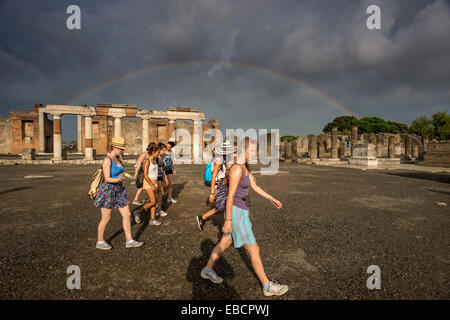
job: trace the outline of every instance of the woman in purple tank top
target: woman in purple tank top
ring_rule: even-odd
[[[277,200],[258,186],[255,179],[249,169],[247,162],[256,155],[256,145],[247,138],[244,143],[245,148],[238,148],[236,158],[236,163],[231,167],[229,177],[229,188],[226,206],[225,221],[224,225],[222,229],[224,235],[221,240],[213,250],[206,266],[201,273],[201,278],[208,279],[215,283],[220,283],[224,280],[217,275],[213,269],[215,263],[232,243],[237,248],[244,246],[251,258],[252,265],[263,286],[263,293],[265,296],[282,295],[288,291],[288,286],[279,284],[269,280],[264,270],[260,255],[260,250],[253,233],[252,229],[252,225],[249,218],[249,209],[245,202],[250,187],[258,194],[267,199],[278,209],[282,208],[281,202]]]

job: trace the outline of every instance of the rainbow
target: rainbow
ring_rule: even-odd
[[[169,63],[151,66],[129,72],[100,83],[78,95],[65,104],[73,105],[78,103],[85,98],[94,93],[112,85],[120,81],[134,77],[148,72],[152,72],[168,68],[201,65],[220,65],[221,61],[190,61],[186,62]],[[270,75],[278,77],[297,84],[329,102],[329,103],[337,108],[346,115],[356,116],[352,111],[322,91],[309,85],[303,81],[292,77],[274,70],[255,65],[235,62],[230,62],[225,65],[254,70]]]

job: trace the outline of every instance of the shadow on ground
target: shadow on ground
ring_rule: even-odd
[[[450,175],[448,174],[433,173],[427,172],[390,172],[385,174],[391,175],[409,178],[425,180],[429,180],[443,183],[447,183],[450,184]]]
[[[218,275],[224,278],[223,284],[214,284],[209,280],[201,278],[200,274],[203,268],[207,263],[211,252],[215,245],[211,239],[206,239],[202,241],[201,246],[202,256],[191,259],[187,271],[186,277],[188,281],[192,283],[192,299],[197,300],[239,300],[241,297],[234,288],[227,284],[226,279],[234,278],[235,275],[232,267],[222,256],[217,262],[214,268]]]
[[[25,187],[20,187],[9,189],[2,191],[0,191],[0,194],[5,194],[7,193],[19,191],[34,188],[31,186],[23,186]]]

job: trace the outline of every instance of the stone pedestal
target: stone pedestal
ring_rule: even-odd
[[[21,154],[22,152],[22,160],[35,160],[35,149],[33,148],[23,148]]]
[[[352,146],[352,156],[349,160],[349,164],[354,165],[373,166],[377,166],[378,164],[376,157],[375,149],[375,145],[368,143],[364,143],[366,144],[356,144]]]

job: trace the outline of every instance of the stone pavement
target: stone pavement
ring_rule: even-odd
[[[2,205],[0,212],[0,299],[265,299],[248,257],[243,249],[230,248],[214,269],[226,280],[219,286],[200,278],[200,270],[205,264],[214,245],[220,238],[223,216],[219,213],[206,224],[204,233],[199,231],[194,218],[208,209],[205,202],[209,190],[203,186],[203,166],[188,165],[178,166],[175,181],[175,194],[179,201],[167,208],[168,216],[161,218],[162,226],[149,226],[147,217],[142,225],[132,224],[134,238],[146,242],[141,248],[126,250],[119,212],[114,211],[105,236],[114,248],[109,251],[95,250],[97,226],[100,214],[87,198],[91,172],[98,166],[72,165],[17,165],[0,167],[0,197]],[[450,241],[450,174],[399,170],[352,170],[344,168],[281,163],[280,172],[274,176],[255,175],[259,184],[284,204],[279,212],[266,200],[251,192],[251,218],[255,235],[261,249],[262,259],[269,277],[290,286],[290,291],[279,299],[449,299]],[[66,268],[77,264],[81,269],[81,290],[68,291]],[[381,290],[368,290],[366,268],[377,264],[381,269]],[[127,180],[129,198],[134,197],[135,187]],[[132,171],[131,163],[126,170]]]

